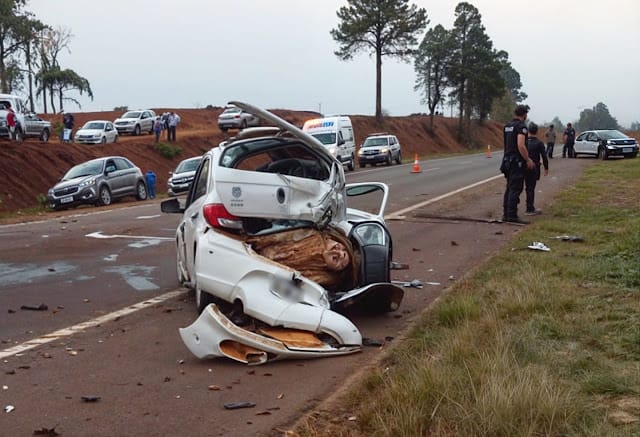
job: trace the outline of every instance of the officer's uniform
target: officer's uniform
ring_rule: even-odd
[[[525,159],[521,156],[517,146],[517,139],[518,135],[525,135],[525,145],[528,138],[528,130],[525,123],[516,117],[503,128],[504,144],[504,155],[501,170],[507,179],[507,186],[504,194],[503,207],[503,220],[510,221],[518,221],[517,207],[519,202],[519,197],[523,190],[524,184],[524,176],[526,165]]]
[[[570,158],[574,158],[575,156],[574,148],[575,138],[576,133],[574,127],[569,127],[564,132],[565,137],[566,135],[566,140],[563,146],[563,153],[562,157],[568,156]]]
[[[533,161],[535,165],[534,169],[525,169],[525,182],[526,204],[526,211],[530,213],[535,213],[535,208],[534,203],[536,182],[540,179],[541,169],[541,158],[544,168],[548,170],[548,159],[545,150],[545,144],[537,138],[533,137],[527,139],[527,147],[529,156]]]

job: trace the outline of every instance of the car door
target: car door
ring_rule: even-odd
[[[134,194],[136,193],[136,187],[138,180],[139,175],[137,169],[133,165],[133,164],[122,158],[113,158],[116,165],[118,175],[117,176],[122,189],[121,191],[121,195]]]
[[[574,144],[574,151],[577,153],[591,153],[589,150],[588,152],[586,138],[589,132],[584,132],[577,137]]]
[[[586,137],[585,141],[586,145],[586,149],[587,153],[593,154],[596,155],[598,154],[599,138],[595,132],[589,132]]]
[[[110,122],[105,123],[104,133],[105,131],[106,140],[108,143],[111,142],[115,142],[116,132],[115,128],[111,122]]]
[[[33,115],[29,114],[24,116],[25,124],[25,134],[28,136],[32,136],[39,135],[39,119]]]

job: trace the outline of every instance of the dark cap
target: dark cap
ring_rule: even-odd
[[[538,125],[532,122],[531,122],[528,127],[529,133],[534,134],[536,134],[538,131]]]
[[[529,105],[517,105],[514,111],[515,115],[520,116],[522,116],[528,113],[530,109]]]

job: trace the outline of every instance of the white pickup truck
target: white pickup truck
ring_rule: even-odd
[[[9,104],[14,111],[16,118],[16,140],[20,141],[24,138],[24,134],[25,118],[24,120],[25,106],[23,100],[18,96],[7,94],[0,94],[0,137],[5,137],[9,138],[10,136],[9,128],[7,122],[7,112],[6,108]]]

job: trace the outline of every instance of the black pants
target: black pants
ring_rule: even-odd
[[[512,161],[505,173],[507,180],[503,203],[503,215],[506,220],[514,219],[518,218],[517,208],[518,210],[519,197],[523,190],[525,173],[525,163],[521,161]]]
[[[537,165],[536,168],[532,170],[525,170],[524,180],[525,184],[526,202],[526,212],[534,212],[535,210],[534,202],[535,198],[535,190],[537,182],[540,177],[540,169]]]
[[[549,158],[553,158],[553,154],[554,146],[555,144],[552,142],[548,142],[547,144],[546,153],[548,157]]]
[[[574,143],[572,142],[568,142],[563,144],[563,153],[562,157],[565,158],[566,155],[570,158],[574,158],[575,157],[574,148]]]
[[[169,126],[168,131],[168,141],[176,141],[176,126]]]

